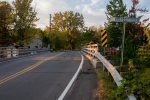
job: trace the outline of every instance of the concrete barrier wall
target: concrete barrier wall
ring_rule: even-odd
[[[36,54],[42,52],[48,51],[50,49],[46,48],[37,48],[33,49],[29,48],[21,48],[15,49],[17,48],[4,47],[0,47],[0,62],[5,61],[7,60],[16,58],[24,56]]]

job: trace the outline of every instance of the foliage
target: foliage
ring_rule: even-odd
[[[122,23],[117,23],[111,22],[109,21],[111,17],[123,17],[127,16],[126,6],[124,5],[122,0],[110,0],[108,5],[106,7],[107,11],[106,13],[108,21],[107,34],[108,32],[108,43],[110,46],[111,47],[120,47],[121,43],[122,31],[122,25],[123,27]]]
[[[83,14],[77,13],[79,12],[74,13],[73,11],[67,11],[63,12],[55,13],[52,21],[52,29],[54,32],[58,32],[65,31],[67,34],[67,39],[68,45],[70,49],[74,49],[77,41],[78,40],[78,36],[80,36],[79,34],[82,29],[83,29],[84,23],[84,19],[82,15]]]
[[[55,45],[55,49],[58,50],[66,50],[70,48],[66,45],[68,44],[67,41],[67,36],[66,32],[59,32],[57,33],[56,34]]]
[[[126,23],[126,27],[125,40],[124,57],[124,64],[126,64],[130,58],[131,59],[138,57],[137,56],[137,49],[142,45],[146,45],[148,42],[148,34],[145,35],[144,32],[144,28],[141,24],[142,22],[140,23]],[[137,16],[137,11],[139,11],[134,9],[137,9],[136,6],[139,2],[135,2],[137,3],[135,4],[134,0],[133,0],[133,4],[129,13],[127,14],[126,10],[126,6],[123,4],[122,0],[111,0],[107,6],[107,14],[106,12],[108,19],[109,20],[111,16],[116,17],[125,17],[130,16],[128,17],[142,18],[142,16]],[[121,47],[122,41],[122,34],[121,34],[123,31],[122,24],[120,23],[115,22],[111,23],[109,21],[108,25],[107,29],[108,37],[108,43],[110,47]],[[116,2],[118,3],[115,3]]]
[[[107,12],[108,16],[115,17],[123,17],[127,16],[126,7],[123,3],[123,1],[121,0],[110,0],[108,5],[106,6],[107,10]]]
[[[46,35],[45,36],[43,32],[42,34],[42,46],[44,47],[48,47],[49,42],[50,43],[49,39]]]
[[[144,22],[139,22],[141,23],[127,23],[126,32],[125,43],[125,47],[124,51],[125,49],[124,53],[126,57],[126,62],[130,59],[136,58],[138,57],[138,53],[137,51],[139,47],[140,49],[140,46],[145,45],[149,44],[148,43],[147,37],[148,35],[146,34],[145,36],[144,32],[145,28],[140,24]],[[143,16],[137,16],[137,11],[134,11],[134,9],[137,9],[136,6],[139,2],[136,2],[136,4],[133,3],[133,5],[129,13],[129,17],[141,18]]]
[[[83,15],[77,12],[75,13],[72,11],[64,11],[66,12],[61,12],[55,13],[52,21],[52,29],[59,31],[78,31],[82,29],[84,24],[84,22]]]
[[[148,45],[150,45],[150,30],[148,29],[146,30],[144,30],[145,35],[146,33]]]
[[[111,47],[119,47],[120,46],[122,42],[121,43],[122,37],[121,39],[122,34],[120,29],[119,28],[114,26],[111,26],[107,28],[108,38],[108,45]]]
[[[97,70],[98,85],[98,87],[96,91],[97,96],[99,96],[99,99],[106,100],[108,100],[108,94],[112,93],[110,92],[113,91],[114,88],[116,88],[115,84],[114,84],[110,78],[109,76],[108,78],[108,74],[104,71],[103,71],[102,67],[101,69]]]
[[[122,83],[121,86],[116,89],[117,90],[112,91],[112,92],[109,96],[111,100],[121,100],[125,98],[126,98],[126,96],[130,94],[134,94],[138,100],[148,100],[149,97],[150,99],[150,80],[147,78],[142,77],[144,76],[144,72],[145,72],[144,70],[140,70],[136,69],[133,63],[133,60],[130,59],[128,63],[129,66],[128,71],[124,77],[124,79],[120,82]]]
[[[145,45],[147,46],[140,46],[137,51],[137,57],[134,61],[134,64],[137,66],[139,66],[143,68],[150,68],[149,64],[150,66],[150,45]]]
[[[99,33],[98,31],[99,34],[96,33],[98,32],[96,31],[89,29],[85,29],[85,33],[84,31],[81,36],[82,38],[81,37],[82,44],[86,44],[91,42],[96,43],[98,43],[99,45],[100,41],[100,31]]]
[[[9,3],[4,1],[0,1],[0,46],[6,46],[10,44],[11,29],[11,27],[13,24],[13,14],[11,5]]]
[[[38,20],[36,17],[37,12],[35,12],[35,10],[32,6],[31,8],[31,4],[33,0],[16,0],[13,2],[14,10],[15,21],[15,25],[14,27],[17,35],[15,36],[17,36],[18,44],[22,46],[26,43],[24,42],[28,40],[25,39],[28,39],[27,34],[28,34],[26,30],[29,28],[32,28],[34,26],[34,22]]]

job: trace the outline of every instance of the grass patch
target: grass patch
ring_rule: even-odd
[[[99,100],[108,100],[108,93],[109,95],[111,91],[116,88],[116,85],[112,82],[112,78],[109,76],[108,76],[107,72],[103,71],[103,69],[98,69],[97,72],[98,83],[98,87],[96,91],[96,95],[98,96]]]

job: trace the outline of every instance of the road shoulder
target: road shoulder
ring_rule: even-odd
[[[90,62],[86,59],[85,60],[83,66],[83,68],[77,79],[72,87],[69,91],[67,95],[64,99],[65,100],[93,100],[97,99],[95,97],[95,93],[94,93],[97,86],[97,77],[96,73],[93,68]]]

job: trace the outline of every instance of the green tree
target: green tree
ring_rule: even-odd
[[[67,35],[67,39],[68,45],[70,49],[74,49],[77,41],[79,39],[77,39],[80,33],[80,32],[83,28],[84,24],[84,20],[83,15],[77,12],[75,13],[72,11],[67,11],[63,12],[55,13],[52,21],[53,25],[52,23],[52,29],[56,31],[66,31]]]
[[[42,32],[42,46],[44,47],[48,47],[48,46],[50,42],[49,37],[46,36],[44,32]]]
[[[121,43],[122,31],[122,25],[121,23],[111,22],[109,21],[111,17],[126,17],[127,15],[126,4],[125,6],[122,0],[110,0],[108,5],[106,7],[107,11],[106,13],[108,21],[108,26],[107,30],[108,36],[108,42],[109,42],[108,44],[112,47],[120,47]]]
[[[96,30],[98,29],[95,30],[94,28],[94,30],[89,28],[90,29],[85,29],[85,32],[82,33],[82,37],[81,38],[82,44],[86,44],[92,42],[92,43],[96,43],[100,44],[100,32]]]
[[[26,43],[25,42],[29,35],[26,30],[36,25],[33,23],[36,22],[38,20],[36,16],[37,13],[33,7],[31,7],[31,4],[33,0],[15,0],[13,3],[14,8],[15,24],[15,30],[17,34],[18,44],[22,46]]]
[[[65,31],[63,32],[64,31],[56,33],[55,44],[55,49],[58,50],[64,50],[68,49],[67,42],[67,35]]]
[[[13,24],[13,14],[11,5],[7,2],[3,1],[0,1],[0,46],[7,46],[11,43],[10,42],[11,28]]]
[[[49,43],[52,48],[53,43],[52,45],[52,43],[50,44],[50,32],[49,27],[46,26],[45,30],[44,28],[44,32],[43,30],[41,35],[43,47],[48,47]]]

